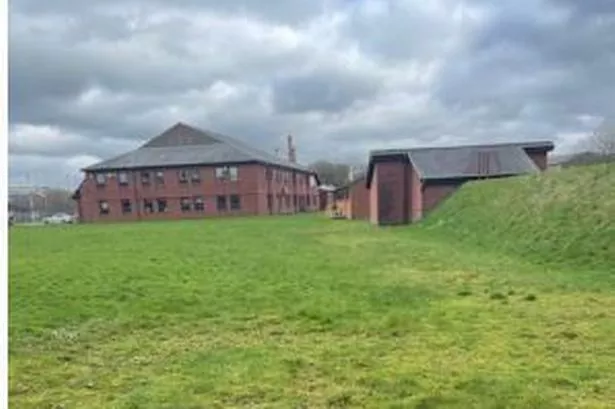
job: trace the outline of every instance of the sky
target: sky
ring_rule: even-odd
[[[322,0],[174,0],[110,0],[91,2],[80,0],[12,0],[9,5],[9,173],[10,183],[73,187],[79,182],[79,168],[128,151],[180,121],[199,127],[225,133],[268,151],[283,147],[286,134],[294,135],[299,162],[307,163],[320,159],[363,164],[371,149],[417,146],[552,139],[560,152],[570,151],[605,119],[615,117],[615,1],[609,0]]]

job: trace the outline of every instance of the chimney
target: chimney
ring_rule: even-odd
[[[296,161],[296,149],[293,143],[293,139],[291,134],[289,134],[287,138],[288,159],[290,163],[295,163]]]

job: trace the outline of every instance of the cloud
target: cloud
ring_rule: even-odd
[[[563,150],[571,149],[604,118],[615,117],[615,82],[611,79],[615,66],[615,4],[609,0],[526,0],[494,2],[483,0],[437,0],[428,2],[380,0],[266,1],[241,0],[234,2],[203,1],[113,0],[91,4],[74,0],[46,1],[14,0],[9,7],[9,145],[11,182],[22,181],[27,173],[34,183],[66,184],[65,174],[75,175],[83,162],[115,155],[133,148],[179,120],[226,133],[271,151],[282,145],[284,136],[290,132],[296,137],[299,160],[309,162],[320,158],[364,162],[369,149],[383,147],[548,138]]]

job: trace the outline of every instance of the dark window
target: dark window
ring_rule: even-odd
[[[128,174],[125,172],[119,172],[117,176],[118,179],[118,183],[121,185],[127,185],[128,183]]]
[[[99,186],[104,186],[106,182],[106,175],[102,173],[99,173],[95,175],[96,180],[96,184]]]
[[[226,196],[217,196],[217,210],[220,211],[226,211],[227,209]]]
[[[306,196],[307,207],[310,207],[311,205],[310,201],[310,197],[311,196],[307,195]]]
[[[154,208],[153,201],[149,199],[144,199],[143,204],[144,212],[147,213],[152,213],[154,212]]]
[[[192,183],[200,183],[201,179],[200,170],[198,169],[193,169],[191,173],[191,179]]]
[[[105,215],[109,214],[110,210],[110,208],[108,203],[106,200],[103,200],[99,201],[99,210],[101,215]]]
[[[158,212],[162,213],[167,211],[167,200],[162,198],[157,198],[159,199],[156,199],[157,208]]]
[[[178,173],[179,182],[182,183],[187,183],[188,179],[188,175],[186,170],[179,170]]]
[[[151,181],[150,177],[150,173],[148,172],[141,172],[141,183],[147,185],[148,183],[149,185]]]
[[[164,184],[164,172],[162,171],[157,171],[155,175],[156,184],[160,185],[163,184]]]
[[[132,209],[131,205],[131,201],[127,199],[122,199],[121,201],[122,213],[127,214],[127,213],[131,213]]]
[[[295,209],[298,205],[298,199],[297,195],[293,195],[293,206]]]
[[[233,210],[240,210],[241,206],[240,200],[240,196],[238,195],[230,195],[230,209]]]
[[[187,197],[184,197],[180,198],[180,208],[182,212],[187,212],[191,210],[192,206],[190,200],[191,199]]]
[[[201,212],[205,210],[205,206],[203,197],[199,196],[195,196],[197,197],[194,197],[194,209],[195,211],[199,211]]]
[[[267,197],[267,207],[269,212],[272,212],[273,206],[273,196],[272,194],[268,194]]]

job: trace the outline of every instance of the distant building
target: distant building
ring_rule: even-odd
[[[366,178],[365,174],[355,174],[350,182],[345,185],[338,188],[334,193],[335,197],[336,208],[338,208],[342,216],[349,219],[357,219],[368,220],[370,216],[369,211],[369,191],[366,186]]]
[[[538,142],[476,145],[467,146],[379,150],[371,152],[365,187],[369,190],[369,218],[372,223],[381,225],[392,224],[403,224],[419,220],[452,194],[467,181],[494,178],[499,178],[535,172],[544,171],[547,167],[547,156],[554,148],[553,142],[548,141]]]
[[[200,218],[209,216],[282,214],[313,211],[318,209],[318,177],[313,171],[296,163],[296,149],[290,136],[288,138],[288,157],[284,158],[264,152],[227,136],[178,123],[134,150],[114,158],[93,165],[84,169],[85,177],[73,197],[78,203],[78,213],[81,222],[126,221],[167,219]]]

